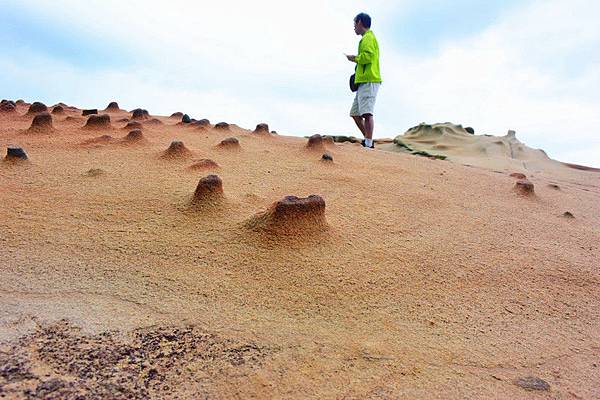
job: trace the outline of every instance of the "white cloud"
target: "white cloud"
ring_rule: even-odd
[[[178,110],[187,111],[196,116],[233,122],[248,127],[265,120],[276,130],[291,134],[305,135],[317,132],[354,133],[356,129],[347,115],[353,97],[345,86],[352,67],[340,53],[354,51],[358,38],[352,33],[352,16],[366,5],[358,1],[246,2],[223,0],[216,2],[123,2],[108,0],[89,2],[70,0],[38,1],[29,0],[22,3],[44,15],[48,19],[129,51],[135,63],[119,69],[87,71],[57,60],[45,59],[32,62],[32,55],[22,54],[9,58],[0,56],[0,66],[28,85],[34,80],[40,92],[52,97],[48,101],[67,101],[84,106],[101,106],[114,98],[127,108],[142,106],[154,113],[166,114]],[[600,4],[589,0],[560,0],[534,1],[518,8],[481,33],[458,41],[446,41],[436,53],[417,56],[394,50],[393,24],[404,2],[382,0],[368,3],[382,49],[382,70],[384,82],[378,101],[376,136],[393,136],[422,121],[435,122],[451,121],[474,126],[479,133],[503,134],[507,129],[516,129],[521,139],[532,146],[547,149],[550,155],[561,160],[600,166],[600,154],[586,150],[600,145],[594,126],[600,126],[600,67]],[[34,76],[51,76],[55,79],[38,79]]]

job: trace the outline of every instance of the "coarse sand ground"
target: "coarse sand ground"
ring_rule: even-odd
[[[214,125],[180,124],[181,117],[140,116],[141,131],[124,140],[131,129],[123,129],[133,114],[111,106],[109,125],[83,128],[87,120],[78,109],[64,105],[64,112],[52,114],[52,128],[29,129],[35,115],[27,114],[28,103],[19,103],[15,111],[0,113],[0,149],[16,144],[26,151],[29,159],[0,161],[0,398],[127,398],[520,399],[600,399],[600,173],[571,169],[531,172],[468,166],[406,154],[368,149],[348,143],[307,148],[307,139],[245,130],[233,124],[217,130]],[[279,230],[256,222],[278,218],[273,204],[287,196],[320,195],[326,204],[324,212],[303,207]],[[213,197],[193,200],[198,180],[213,173],[222,180],[222,192]],[[513,172],[525,172],[536,193],[525,195],[516,191]],[[238,138],[239,146],[219,143],[230,137]],[[320,160],[326,150],[334,161]]]

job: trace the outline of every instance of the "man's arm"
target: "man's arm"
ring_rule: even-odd
[[[370,37],[365,37],[362,41],[360,48],[359,54],[352,60],[358,64],[369,64],[373,62],[375,51],[375,44],[374,40]]]

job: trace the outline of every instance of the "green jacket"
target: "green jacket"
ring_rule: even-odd
[[[382,82],[381,78],[379,62],[379,48],[378,43],[372,31],[368,30],[363,36],[359,43],[358,54],[355,60],[357,66],[355,76],[355,83]]]

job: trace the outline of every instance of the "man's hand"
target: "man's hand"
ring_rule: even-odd
[[[346,55],[347,59],[352,62],[355,62],[356,56],[354,55]]]

